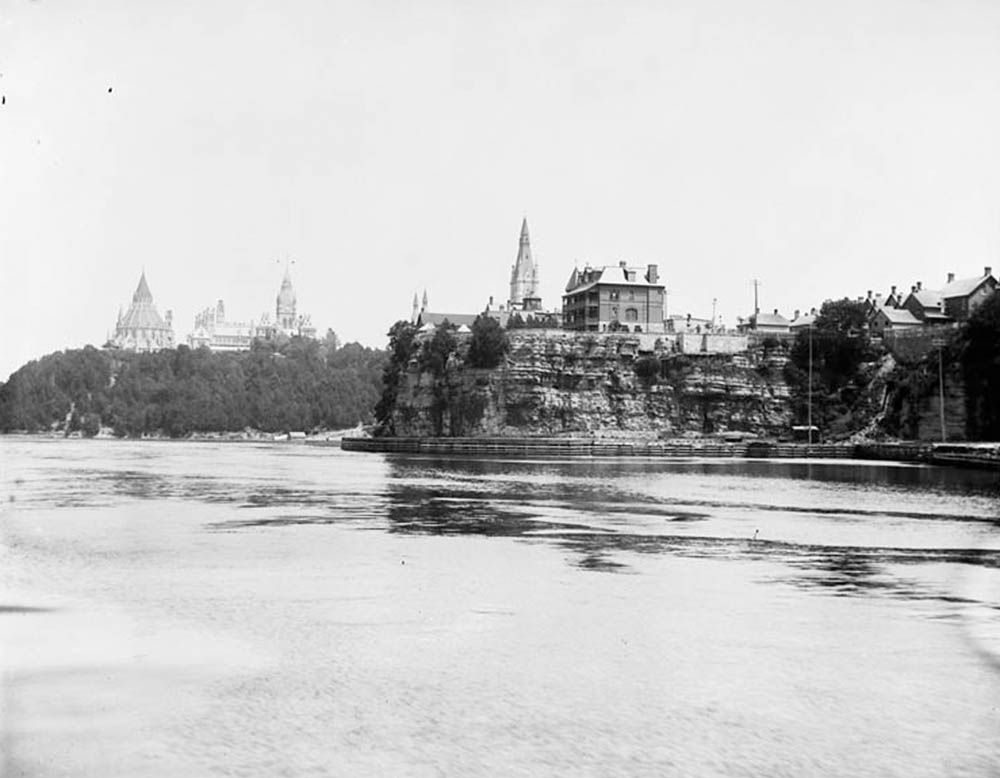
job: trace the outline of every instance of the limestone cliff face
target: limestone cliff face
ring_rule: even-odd
[[[679,355],[668,340],[649,334],[574,333],[548,330],[516,330],[509,333],[510,349],[506,363],[493,370],[471,369],[464,364],[469,341],[460,337],[459,348],[440,377],[421,371],[415,358],[401,377],[393,419],[397,436],[493,436],[615,434],[649,438],[738,431],[761,435],[787,434],[792,422],[788,388],[782,376],[785,358],[761,349],[734,355]]]

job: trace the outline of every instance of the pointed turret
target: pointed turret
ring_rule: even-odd
[[[419,314],[418,301],[418,296],[416,292],[414,292],[412,304],[411,321],[412,324],[416,324],[418,319]]]
[[[426,312],[428,307],[428,297],[426,288],[423,293],[422,303],[421,308],[421,312]]]

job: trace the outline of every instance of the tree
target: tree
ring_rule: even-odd
[[[454,326],[446,321],[437,327],[432,338],[424,344],[420,354],[420,361],[421,369],[431,373],[436,379],[444,376],[449,358],[457,351],[457,341],[453,333]]]
[[[473,323],[471,329],[472,334],[468,356],[468,364],[474,368],[496,368],[505,357],[509,347],[508,338],[497,320],[484,313],[479,315]]]
[[[792,389],[793,412],[801,424],[809,417],[807,408],[811,396],[813,422],[835,433],[847,431],[856,425],[853,417],[855,405],[868,381],[868,376],[860,368],[874,357],[867,331],[864,303],[845,299],[825,302],[811,329],[800,331],[792,347],[788,364],[785,369],[785,376]],[[808,385],[811,371],[813,385]]]
[[[374,410],[375,419],[380,426],[380,432],[391,435],[395,433],[392,416],[398,394],[400,377],[406,369],[415,350],[415,339],[417,328],[409,321],[399,320],[389,330],[388,360],[382,372],[382,392]]]
[[[1000,292],[996,291],[974,311],[964,326],[959,339],[960,359],[966,390],[966,403],[968,430],[971,438],[981,440],[1000,440]]]

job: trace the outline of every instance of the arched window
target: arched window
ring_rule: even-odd
[[[629,322],[633,322],[638,321],[638,310],[635,308],[625,308],[625,321]]]

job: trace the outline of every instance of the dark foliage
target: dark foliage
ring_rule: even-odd
[[[813,424],[832,435],[845,434],[857,426],[855,405],[870,379],[865,367],[875,357],[865,325],[866,317],[863,303],[846,299],[824,302],[813,328],[799,333],[791,349],[785,375],[792,391],[793,412],[799,424],[807,421],[810,398],[809,368],[812,364],[811,404]]]
[[[1000,440],[1000,292],[995,292],[977,308],[964,327],[959,340],[960,360],[966,391],[968,434],[972,440]]]
[[[399,320],[391,327],[388,333],[389,340],[388,357],[383,369],[381,395],[375,407],[374,415],[381,434],[394,435],[392,413],[396,404],[399,380],[414,353],[415,344],[416,327],[408,321]]]
[[[444,376],[449,357],[457,351],[457,341],[453,333],[453,328],[446,322],[437,328],[432,338],[424,344],[419,357],[421,369],[432,374],[436,379]]]
[[[656,384],[661,370],[660,360],[654,357],[648,356],[644,356],[635,361],[633,368],[641,383],[648,388],[653,385]]]
[[[370,419],[385,358],[385,353],[350,343],[339,348],[332,332],[322,342],[293,338],[280,343],[257,341],[249,352],[219,353],[179,345],[176,349],[144,354],[87,348],[54,353],[19,368],[0,389],[0,431],[79,430],[84,436],[96,434],[101,425],[110,426],[120,437],[159,433],[178,438],[194,432],[240,431],[248,427],[270,432],[348,427]]]
[[[477,368],[495,368],[504,360],[509,347],[506,335],[498,322],[493,318],[485,314],[480,314],[473,323],[471,329],[472,335],[467,359],[470,367]]]

